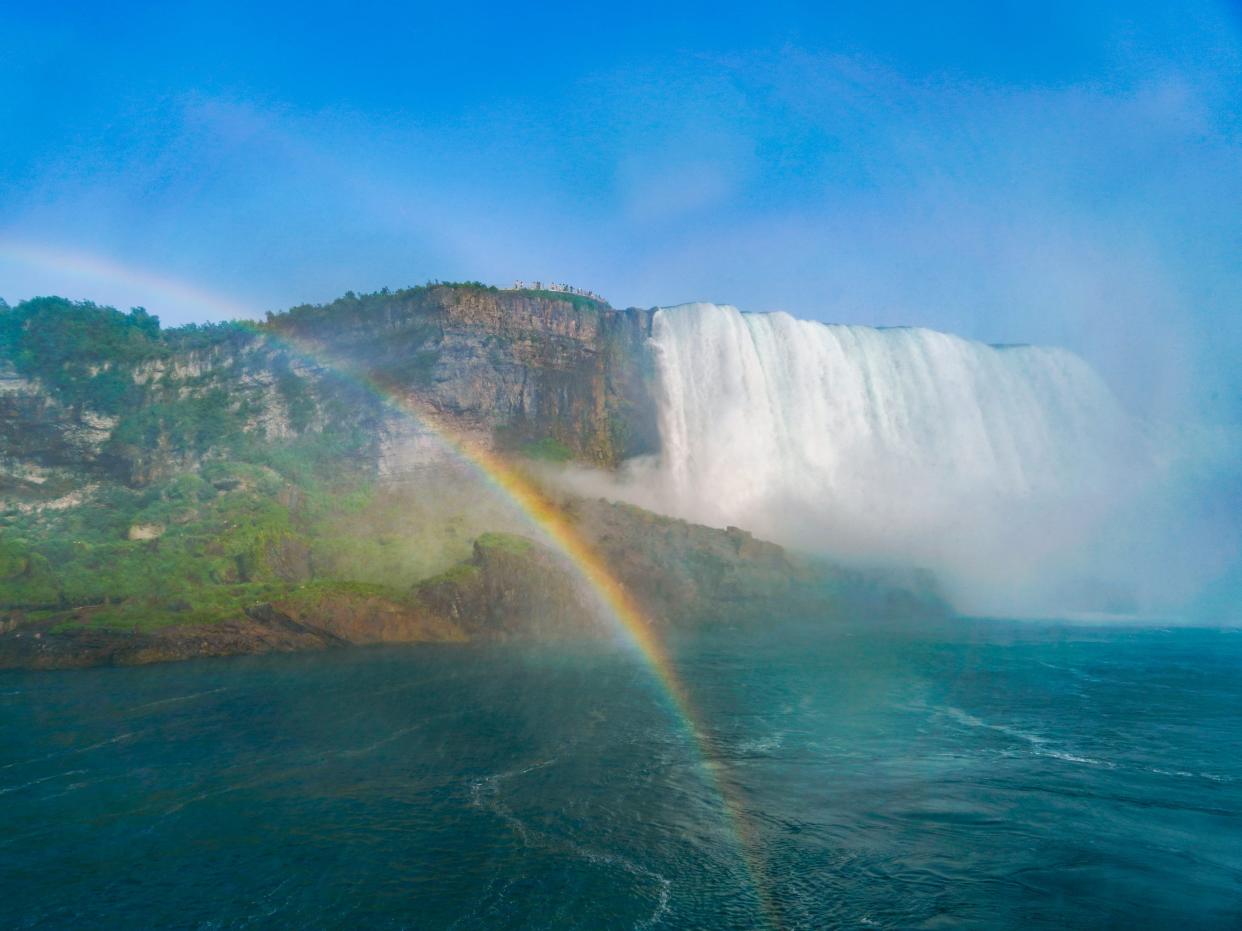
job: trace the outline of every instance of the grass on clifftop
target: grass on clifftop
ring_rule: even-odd
[[[577,310],[598,310],[609,306],[606,302],[582,295],[559,291],[528,289],[517,290],[510,293],[550,300],[562,301],[572,304]]]

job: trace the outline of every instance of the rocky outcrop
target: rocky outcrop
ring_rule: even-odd
[[[596,605],[563,559],[531,539],[518,535],[489,533],[476,540],[472,559],[440,576],[421,583],[413,593],[418,604],[428,612],[462,627],[475,640],[530,638],[553,638],[599,634],[603,624]]]
[[[352,434],[361,468],[396,476],[440,455],[431,431],[398,408],[386,407],[379,394],[407,399],[483,443],[516,451],[542,442],[540,449],[606,467],[658,445],[648,341],[651,313],[638,309],[620,311],[578,296],[442,285],[340,299],[328,305],[296,308],[260,324],[159,332],[144,315],[136,319],[105,309],[46,298],[3,311],[0,339],[0,497],[41,496],[47,480],[89,477],[137,486],[150,485],[248,442],[284,443],[311,432]],[[94,331],[104,325],[122,333],[112,356]],[[65,319],[72,317],[81,351],[63,350]]]
[[[929,573],[853,569],[788,551],[736,527],[714,529],[653,513],[631,505],[596,499],[567,499],[562,504],[580,532],[641,605],[649,619],[658,626],[679,627],[755,621],[766,623],[778,617],[813,617],[826,622],[854,615],[899,621],[945,616],[948,608]]]
[[[21,376],[10,361],[0,358],[0,495],[20,495],[36,499],[60,494],[78,479],[84,466],[98,460],[115,424],[115,420],[88,410],[75,410],[61,403],[39,379]]]
[[[247,612],[252,619],[266,623],[281,621],[321,631],[343,643],[356,644],[445,642],[464,642],[472,639],[461,620],[429,610],[415,601],[389,593],[367,590],[361,586],[328,585],[294,593],[290,597],[255,606]]]
[[[599,465],[615,465],[623,458],[656,450],[658,437],[651,382],[653,369],[647,344],[653,312],[638,309],[616,310],[597,301],[542,292],[499,291],[491,288],[439,286],[337,301],[326,307],[297,308],[271,321],[272,332],[298,346],[312,346],[317,358],[330,358],[395,392],[416,399],[420,405],[452,419],[455,427],[512,447],[550,438],[558,442],[577,459]]]
[[[0,669],[66,669],[113,665],[137,665],[205,657],[313,650],[344,646],[346,642],[320,629],[302,625],[274,614],[264,619],[247,617],[211,624],[175,625],[149,630],[129,630],[57,625],[50,623],[21,625],[0,633]]]

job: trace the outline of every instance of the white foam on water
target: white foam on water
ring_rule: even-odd
[[[135,711],[188,701],[225,691],[227,687],[220,687],[212,689],[158,700],[132,707],[128,711]]]
[[[0,788],[0,795],[5,795],[38,785],[55,779],[64,778],[69,776],[85,774],[86,770],[78,769],[56,774],[50,775],[29,781],[23,784]]]
[[[1032,755],[1056,759],[1060,761],[1116,769],[1116,764],[1112,762],[1084,756],[1051,746],[1045,737],[1007,725],[991,723],[982,720],[954,706],[948,706],[935,709],[958,723],[968,727],[995,731],[1029,746]]]

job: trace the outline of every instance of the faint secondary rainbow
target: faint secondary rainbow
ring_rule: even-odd
[[[220,318],[245,319],[255,317],[254,310],[234,300],[178,279],[98,255],[64,247],[16,240],[0,235],[0,259],[6,259],[32,267],[60,274],[68,273],[91,282],[104,282],[125,287],[139,294],[166,301]]]
[[[491,449],[446,425],[411,398],[338,361],[310,341],[255,324],[246,308],[211,292],[179,280],[78,251],[0,239],[0,256],[48,270],[117,283],[151,295],[198,307],[251,325],[255,333],[319,366],[357,383],[389,408],[416,421],[436,437],[452,453],[513,504],[566,559],[598,599],[604,614],[641,656],[668,697],[674,711],[688,733],[705,775],[721,799],[724,813],[765,918],[775,928],[781,923],[755,853],[754,838],[734,790],[715,761],[687,690],[652,622],[596,551],[545,493]]]

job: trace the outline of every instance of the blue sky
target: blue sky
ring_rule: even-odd
[[[0,6],[0,294],[12,301],[44,292],[147,307],[172,324],[432,279],[556,278],[601,291],[620,307],[704,299],[834,321],[931,326],[990,341],[1059,343],[1085,354],[1139,411],[1242,420],[1242,105],[1242,15],[1237,4],[856,4],[541,5],[537,10],[485,3],[371,5],[186,3],[38,4],[18,1]]]

